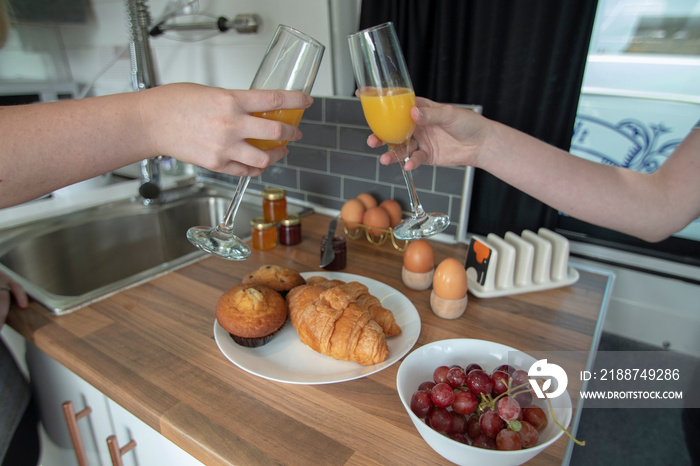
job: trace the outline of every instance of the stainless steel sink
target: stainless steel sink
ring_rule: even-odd
[[[0,231],[0,268],[22,284],[30,295],[56,314],[67,313],[166,272],[193,262],[207,255],[190,244],[185,235],[188,228],[195,225],[214,225],[220,222],[231,200],[233,189],[211,185],[200,184],[166,193],[170,200],[165,203],[145,206],[136,198],[106,204],[53,218],[42,220]],[[262,214],[259,196],[246,195],[241,203],[236,219],[235,233],[242,238],[250,237],[249,219]],[[289,212],[305,213],[305,209],[289,204]]]

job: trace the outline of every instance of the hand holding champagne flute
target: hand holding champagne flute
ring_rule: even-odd
[[[288,109],[286,110],[277,110],[265,112],[253,112],[254,116],[283,122],[291,125],[298,126],[305,110],[297,109]],[[263,150],[265,150],[286,145],[288,141],[267,140],[253,139],[247,139],[247,142]]]
[[[411,108],[415,106],[415,96],[399,43],[392,23],[385,23],[348,36],[351,56],[363,111],[368,124],[375,135],[390,146],[398,161],[407,186],[412,215],[394,228],[394,236],[399,239],[408,240],[432,236],[444,230],[449,224],[449,216],[439,213],[426,214],[418,198],[411,172],[404,169],[404,162],[410,157],[409,144],[415,125],[410,115]]]
[[[325,48],[322,44],[306,34],[284,25],[280,25],[275,33],[252,83],[250,89],[266,89],[295,90],[310,93],[318,71]],[[241,177],[230,205],[221,223],[215,227],[200,226],[192,227],[187,231],[187,236],[191,243],[205,251],[223,258],[233,260],[244,260],[252,254],[249,247],[233,234],[234,219],[244,193],[250,181],[250,177]],[[280,121],[298,126],[304,109],[293,109],[254,113],[255,116]],[[286,145],[287,141],[275,141],[248,139],[249,143],[263,150]]]

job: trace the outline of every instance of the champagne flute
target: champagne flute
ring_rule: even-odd
[[[349,35],[348,39],[355,77],[358,85],[361,103],[366,120],[374,134],[387,144],[398,160],[407,187],[412,215],[394,228],[394,236],[399,239],[408,240],[432,236],[444,230],[450,223],[449,217],[441,213],[426,213],[419,200],[413,181],[412,172],[404,170],[404,164],[410,156],[410,139],[415,128],[415,124],[410,115],[410,110],[415,104],[415,95],[393,23],[389,22]]]
[[[322,44],[306,34],[285,25],[279,25],[249,89],[277,89],[301,91],[309,94],[317,74],[325,48]],[[234,220],[244,193],[250,181],[250,176],[241,176],[231,203],[221,223],[215,227],[201,226],[190,227],[186,235],[192,244],[207,252],[229,260],[244,260],[252,254],[250,248],[233,233]],[[266,112],[254,113],[255,116],[284,122],[290,124],[299,125],[304,109],[287,109]],[[263,150],[286,145],[287,141],[278,141],[247,139],[249,143]]]

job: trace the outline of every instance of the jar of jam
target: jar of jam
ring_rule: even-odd
[[[279,188],[268,188],[262,191],[263,203],[263,215],[266,222],[279,222],[287,217],[287,211],[286,190]]]
[[[262,217],[255,217],[250,221],[252,238],[252,245],[255,250],[268,250],[277,246],[277,230],[275,222],[268,222]]]
[[[283,245],[295,245],[300,243],[302,238],[301,231],[301,219],[299,215],[291,213],[285,219],[281,220],[278,231],[279,243]]]
[[[346,238],[343,236],[334,236],[332,240],[332,247],[335,255],[333,261],[328,265],[322,268],[331,271],[343,270],[346,266],[347,249],[346,242]],[[321,244],[321,258],[327,246],[327,242],[328,236],[323,236]]]

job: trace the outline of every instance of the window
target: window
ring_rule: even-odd
[[[621,166],[650,173],[660,166],[700,118],[700,2],[687,0],[600,0],[593,32],[570,152],[576,155],[602,163]],[[570,237],[617,248],[687,263],[700,264],[700,218],[665,242],[650,244],[561,215],[558,227]]]

